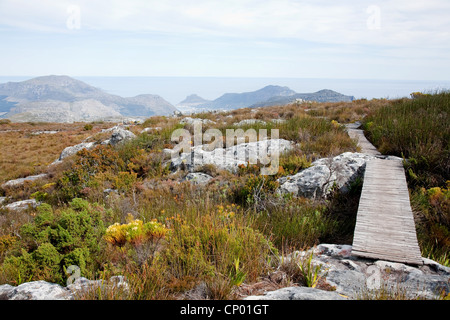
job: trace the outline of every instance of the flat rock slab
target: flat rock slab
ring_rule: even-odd
[[[2,187],[12,187],[21,185],[26,181],[33,181],[41,179],[44,179],[48,177],[48,174],[44,174],[35,175],[17,179],[11,180],[8,181],[3,184]]]
[[[184,181],[188,181],[193,184],[196,185],[203,185],[208,183],[213,177],[207,174],[201,172],[198,172],[194,173],[189,173],[181,180]]]
[[[406,299],[438,299],[442,292],[450,293],[450,268],[443,266],[432,260],[423,258],[423,265],[413,266],[402,263],[392,262],[384,260],[375,260],[359,257],[352,254],[353,249],[351,245],[321,244],[307,251],[297,251],[283,258],[287,263],[293,259],[309,258],[312,250],[313,257],[310,263],[314,266],[321,266],[319,273],[322,283],[327,284],[326,290],[334,289],[334,296],[322,292],[317,295],[309,295],[318,291],[324,291],[320,284],[313,290],[298,291],[299,289],[283,291],[274,293],[266,293],[261,299],[287,300],[295,298],[300,299],[299,294],[306,294],[303,298],[326,299],[340,299],[344,297],[350,299],[368,299],[375,298],[377,293],[383,292],[395,298],[400,294]],[[338,298],[335,293],[339,294]]]
[[[17,211],[25,210],[31,207],[31,208],[35,208],[40,204],[34,199],[26,199],[28,200],[23,200],[15,202],[5,205],[5,209],[6,208],[10,210]]]
[[[326,291],[308,287],[287,287],[277,290],[268,292],[261,296],[249,296],[243,299],[246,300],[347,300],[345,297],[336,292],[330,291]]]
[[[342,192],[348,191],[350,184],[358,178],[362,176],[365,168],[366,162],[374,158],[373,156],[361,153],[347,152],[332,158],[324,158],[314,161],[309,168],[304,169],[295,175],[283,177],[278,180],[280,184],[279,193],[290,193],[296,196],[311,198],[322,198],[328,196],[334,184]]]
[[[30,282],[24,283],[16,287],[7,284],[0,286],[0,300],[66,300],[71,299],[70,292],[66,289],[58,284],[50,283],[43,281],[34,281]]]

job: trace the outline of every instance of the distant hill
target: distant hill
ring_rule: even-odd
[[[332,90],[325,89],[312,93],[297,93],[293,95],[287,97],[281,96],[275,96],[265,101],[259,102],[252,105],[251,107],[263,107],[277,105],[283,105],[291,103],[296,101],[297,99],[301,99],[305,101],[326,102],[353,101],[355,97],[341,94]]]
[[[176,111],[175,107],[157,95],[147,94],[129,98],[125,98],[107,93],[83,82],[67,76],[58,76],[53,75],[34,78],[21,82],[10,82],[0,85],[0,113],[5,112],[1,117],[10,119],[14,121],[72,122],[77,121],[86,121],[105,120],[109,118],[132,117],[148,117],[154,115],[168,115]]]
[[[216,99],[208,103],[197,106],[199,107],[209,109],[235,109],[247,107],[259,102],[265,101],[273,97],[288,97],[297,93],[287,87],[283,87],[279,86],[270,85],[256,91],[251,92],[239,93],[227,93]]]
[[[331,90],[323,90],[313,93],[298,93],[287,87],[270,85],[256,91],[241,93],[227,93],[216,99],[207,103],[197,104],[195,108],[203,110],[226,110],[250,107],[260,107],[276,105],[285,105],[296,101],[296,99],[300,99],[309,101],[326,102],[347,101],[351,101],[355,98],[352,96],[347,96]]]
[[[188,96],[177,105],[186,105],[203,104],[209,102],[209,100],[207,100],[195,94],[193,94]]]
[[[176,108],[182,112],[187,113],[198,111],[201,108],[196,108],[200,105],[206,104],[210,102],[210,101],[203,98],[195,94],[194,94],[187,96],[183,101],[179,102],[176,106]]]

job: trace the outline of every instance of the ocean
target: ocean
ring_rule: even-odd
[[[74,76],[73,78],[80,80],[110,93],[125,97],[130,97],[142,94],[157,94],[175,106],[189,95],[196,94],[205,99],[213,100],[226,93],[237,93],[255,91],[269,85],[286,86],[299,93],[309,93],[318,91],[322,89],[330,89],[346,95],[351,95],[357,99],[364,98],[368,99],[379,98],[393,99],[404,97],[409,97],[412,92],[433,92],[437,90],[450,89],[450,81],[387,80],[353,79],[317,79],[295,78],[234,78],[212,77],[122,77]],[[25,76],[0,76],[0,83],[11,81],[21,81],[33,78]]]

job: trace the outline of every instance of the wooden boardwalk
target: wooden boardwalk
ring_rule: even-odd
[[[377,158],[367,162],[362,192],[359,204],[355,229],[352,248],[352,254],[356,256],[419,265],[423,263],[417,239],[415,226],[404,169],[401,160],[394,159],[390,160]],[[374,147],[369,146],[368,150],[362,150],[373,152],[375,156],[378,151],[373,151]]]
[[[381,155],[381,154],[368,140],[365,136],[362,130],[357,128],[361,125],[358,123],[353,123],[355,124],[350,124],[346,125],[348,134],[350,138],[355,139],[358,141],[358,145],[361,149],[361,153],[377,156],[375,155]]]

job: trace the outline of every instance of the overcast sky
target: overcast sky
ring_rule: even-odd
[[[450,80],[450,0],[372,0],[321,0],[309,1],[287,0],[54,0],[0,0],[0,76],[35,76],[53,74],[65,74],[71,76],[205,76],[228,77],[272,77],[435,80]]]

